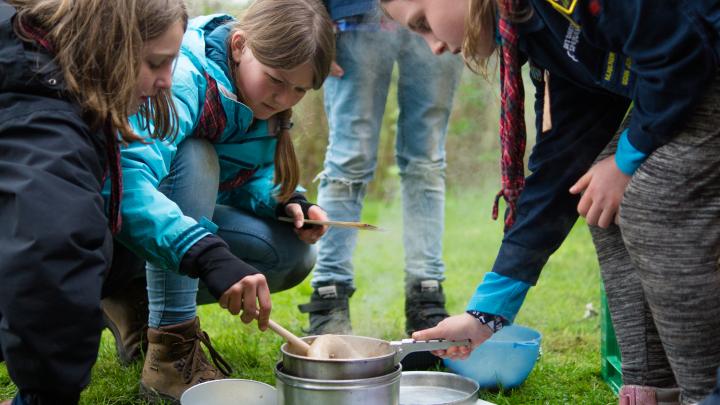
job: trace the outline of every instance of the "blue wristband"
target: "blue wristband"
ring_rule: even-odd
[[[628,135],[628,129],[625,129],[622,133],[619,139],[617,149],[615,155],[615,161],[618,168],[626,175],[631,176],[647,158],[646,154],[638,150],[630,143]]]

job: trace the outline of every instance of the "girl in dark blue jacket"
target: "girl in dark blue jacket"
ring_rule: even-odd
[[[580,213],[591,225],[623,360],[624,398],[659,398],[669,395],[684,403],[696,402],[712,391],[715,370],[720,363],[720,274],[717,269],[720,241],[720,116],[716,107],[720,101],[720,84],[716,79],[720,9],[716,0],[657,2],[642,0],[456,0],[445,2],[426,0],[382,0],[385,10],[396,20],[423,35],[433,50],[462,52],[471,67],[481,67],[496,50],[500,52],[503,92],[501,125],[503,188],[498,195],[507,201],[506,234],[492,272],[486,274],[463,315],[448,318],[435,328],[414,334],[414,338],[471,338],[477,346],[505,323],[512,322],[530,286],[534,285],[547,259],[561,244]],[[536,88],[537,141],[530,159],[531,176],[523,178],[524,136],[520,66],[527,62]],[[468,350],[451,349],[442,355],[465,357]],[[631,101],[634,109],[622,123]]]

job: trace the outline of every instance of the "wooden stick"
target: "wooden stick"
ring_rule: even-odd
[[[325,221],[308,219],[304,219],[304,223],[312,225],[324,225],[341,227],[348,228],[352,228],[366,230],[380,230],[380,228],[376,226],[370,224],[357,222],[337,221]],[[279,217],[277,220],[292,223],[296,220],[294,218],[286,217]]]
[[[282,337],[291,345],[295,347],[298,351],[299,350],[301,355],[306,355],[310,345],[271,319],[269,321],[269,328]]]

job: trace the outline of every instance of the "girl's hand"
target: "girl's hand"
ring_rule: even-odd
[[[578,206],[578,213],[585,218],[589,225],[596,225],[602,228],[606,228],[613,223],[617,224],[618,218],[619,206],[631,177],[620,171],[615,162],[614,154],[597,163],[576,183],[570,189],[571,194],[583,194]]]
[[[305,229],[302,228],[304,224],[304,216],[300,205],[296,203],[289,203],[285,209],[286,213],[291,217],[295,219],[294,224],[294,230],[299,239],[309,244],[313,244],[317,242],[327,230],[327,226],[314,225]],[[308,210],[308,219],[328,221],[327,215],[323,209],[317,205],[313,205]]]
[[[265,276],[261,274],[254,274],[245,277],[231,286],[230,288],[223,293],[219,300],[219,305],[223,308],[227,309],[231,314],[236,315],[242,312],[241,319],[244,323],[250,323],[253,319],[257,319],[259,329],[263,331],[267,329],[272,305],[270,297],[270,291]]]
[[[493,333],[491,329],[469,314],[463,313],[464,314],[449,317],[438,323],[435,327],[419,331],[412,334],[412,338],[416,340],[442,339],[451,340],[459,340],[470,339],[471,343],[470,347],[458,346],[451,347],[445,350],[432,351],[432,353],[439,357],[457,359],[465,359],[470,355],[471,351],[493,335]]]

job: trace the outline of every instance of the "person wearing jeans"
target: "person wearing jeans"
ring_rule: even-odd
[[[167,399],[177,402],[184,391],[195,384],[229,375],[230,367],[214,350],[196,315],[199,279],[208,289],[199,302],[217,301],[221,307],[247,324],[257,319],[259,329],[266,330],[271,308],[270,292],[293,287],[311,271],[315,255],[313,245],[326,230],[326,226],[304,226],[304,219],[327,220],[322,208],[307,201],[299,191],[300,169],[291,137],[291,110],[311,89],[319,89],[330,71],[335,46],[332,22],[323,6],[313,0],[256,0],[239,21],[228,15],[199,16],[190,21],[174,69],[172,95],[178,113],[177,132],[158,142],[132,142],[122,149],[120,162],[125,184],[121,207],[123,227],[115,240],[147,263],[147,295],[138,280],[103,301],[105,320],[115,337],[121,359],[128,363],[138,357],[146,334],[147,346],[139,390],[148,400]],[[136,116],[130,120],[141,134],[146,123]],[[144,299],[148,317],[136,310]],[[200,343],[206,344],[213,361],[207,359]],[[293,224],[277,221],[284,216],[293,218]],[[283,26],[267,23],[283,17]],[[123,267],[114,271],[127,273],[129,268]],[[133,260],[117,260],[127,264]]]
[[[445,138],[454,95],[463,67],[462,58],[452,55],[431,59],[432,54],[420,37],[396,25],[386,23],[372,1],[329,0],[325,2],[336,24],[337,40],[336,64],[324,86],[324,97],[330,132],[323,170],[315,179],[319,181],[318,202],[332,220],[355,221],[360,220],[364,197],[376,168],[381,124],[394,66],[399,68],[397,97],[400,111],[398,122],[395,155],[401,178],[404,229],[406,304],[406,328],[408,333],[434,325],[446,316],[441,283],[444,279],[444,264],[442,260],[442,239],[444,223],[445,176]],[[301,312],[309,312],[310,334],[351,332],[348,300],[355,290],[352,257],[357,238],[357,230],[331,228],[319,243],[318,260],[312,278],[313,292],[310,303],[300,306]]]
[[[290,225],[271,218],[261,217],[248,212],[225,205],[216,205],[219,173],[218,157],[212,144],[205,140],[190,138],[180,144],[169,174],[160,184],[159,190],[178,205],[184,214],[193,218],[208,227],[227,243],[232,253],[264,274],[272,293],[285,290],[301,282],[312,268],[316,256],[314,246],[301,241],[294,233]],[[214,302],[203,285],[199,294],[199,279],[167,271],[149,262],[146,266],[149,303],[148,327],[153,328],[176,324],[196,319],[196,296],[201,303]],[[208,220],[208,218],[217,226],[216,230]]]

